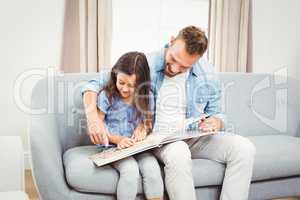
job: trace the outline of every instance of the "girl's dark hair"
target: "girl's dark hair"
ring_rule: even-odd
[[[150,72],[148,63],[145,54],[138,52],[128,52],[121,56],[113,67],[111,71],[110,78],[107,84],[102,88],[107,94],[110,104],[114,95],[120,95],[116,85],[117,79],[117,75],[119,72],[123,73],[127,75],[131,75],[135,74],[136,76],[135,92],[134,97],[133,105],[136,109],[138,118],[142,118],[145,125],[148,131],[146,132],[151,131],[152,114],[150,110],[150,92],[151,88],[150,79]]]

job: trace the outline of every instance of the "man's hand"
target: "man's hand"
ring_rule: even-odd
[[[101,122],[99,118],[97,117],[93,118],[95,119],[88,119],[88,132],[90,139],[93,144],[99,144],[108,145],[109,143],[107,135],[107,133],[103,132],[101,132],[101,128],[100,126]]]
[[[146,130],[143,124],[140,124],[140,125],[136,127],[133,133],[131,138],[136,142],[138,142],[144,140],[146,138],[147,134]]]
[[[127,148],[134,145],[135,143],[135,141],[134,140],[130,138],[125,137],[121,139],[117,144],[117,149],[122,149]]]
[[[211,117],[207,118],[203,118],[199,123],[199,128],[204,132],[212,132],[216,133],[221,130],[223,126],[223,122],[220,118],[214,117]]]
[[[99,112],[96,105],[97,99],[97,93],[92,91],[86,91],[84,94],[83,99],[85,110],[87,120],[87,124],[88,134],[92,143],[97,144],[99,144],[108,145],[109,141],[108,140],[107,133],[105,128],[101,127],[103,124],[104,115]]]

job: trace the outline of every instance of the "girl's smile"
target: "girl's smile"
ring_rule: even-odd
[[[124,73],[120,72],[117,75],[117,81],[116,85],[120,95],[124,100],[132,100],[133,96],[134,96],[136,80],[136,76],[135,74],[131,75],[128,75]]]

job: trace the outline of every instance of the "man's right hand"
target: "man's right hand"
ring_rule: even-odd
[[[99,144],[108,145],[109,143],[107,135],[108,133],[104,132],[107,130],[105,128],[101,129],[101,122],[104,118],[104,116],[98,114],[98,110],[96,105],[97,99],[97,93],[92,91],[86,91],[83,96],[83,100],[85,109],[85,114],[86,112],[88,134],[92,143],[97,144]]]
[[[88,119],[88,132],[91,142],[95,144],[99,144],[108,145],[109,143],[107,133],[103,132],[101,132],[100,124],[101,122],[99,118],[97,117],[94,119]]]

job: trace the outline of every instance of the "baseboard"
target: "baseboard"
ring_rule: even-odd
[[[29,169],[31,169],[31,153],[28,151],[24,151],[24,166],[26,170]]]

